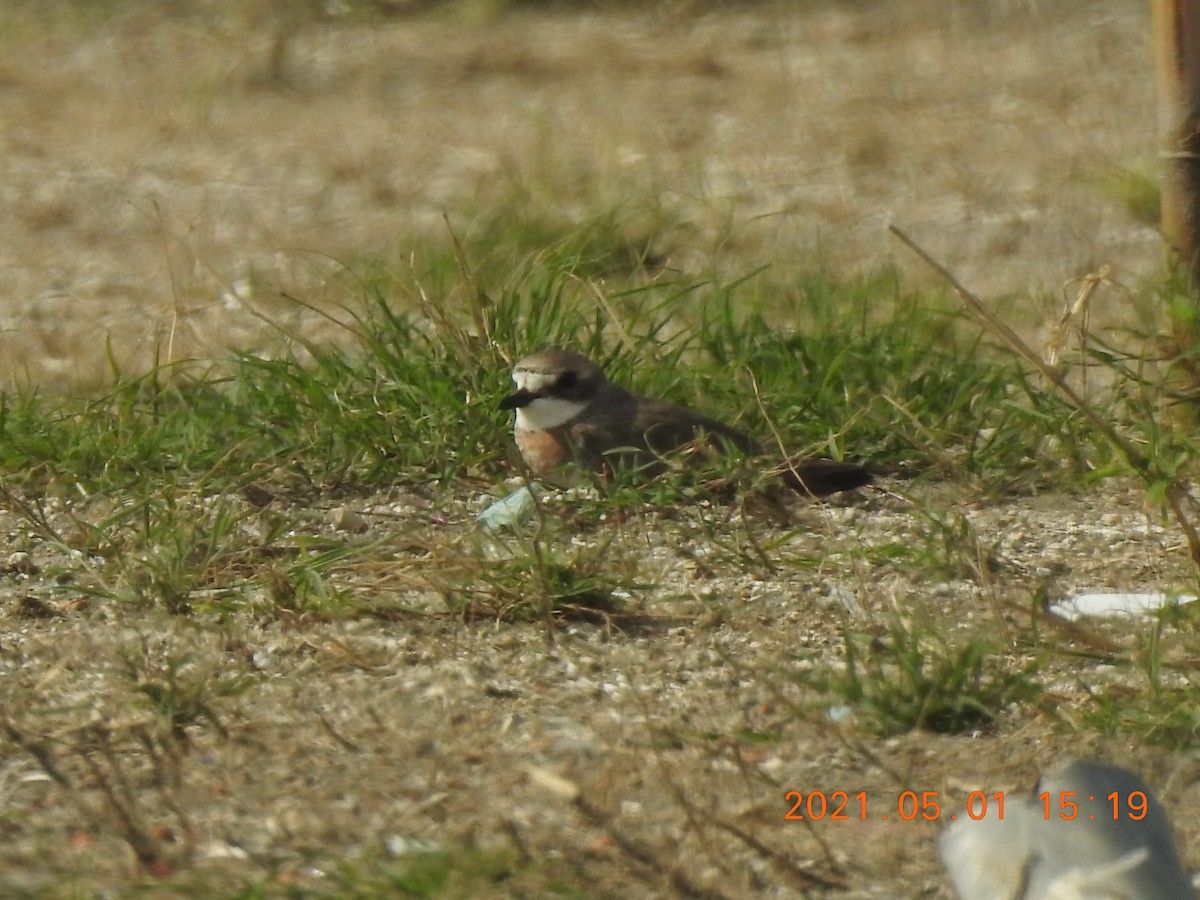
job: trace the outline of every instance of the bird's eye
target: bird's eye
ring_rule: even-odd
[[[556,382],[556,386],[562,388],[569,388],[575,385],[578,379],[577,373],[573,371],[568,371],[561,375]]]

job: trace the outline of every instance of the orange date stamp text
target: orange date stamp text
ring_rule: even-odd
[[[786,807],[783,818],[788,821],[937,821],[943,818],[954,821],[961,815],[973,820],[988,818],[1004,819],[1005,792],[970,791],[961,811],[945,813],[947,800],[937,791],[906,790],[893,795],[870,794],[864,790],[853,793],[842,790],[804,792],[790,789],[784,796]],[[1145,818],[1148,808],[1147,796],[1143,791],[1112,792],[1107,795],[1081,795],[1073,791],[1044,792],[1030,798],[1046,820],[1055,819],[1065,821],[1106,819],[1139,821]],[[1020,803],[1030,802],[1023,796]]]

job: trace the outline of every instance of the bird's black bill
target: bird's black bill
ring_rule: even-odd
[[[538,399],[540,395],[524,389],[521,389],[503,399],[499,404],[499,408],[503,410],[508,410],[521,408],[526,406]]]

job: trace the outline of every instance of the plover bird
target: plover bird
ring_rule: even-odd
[[[526,356],[516,364],[512,376],[516,390],[499,404],[504,410],[515,410],[514,435],[522,457],[534,477],[564,484],[563,466],[572,462],[579,468],[603,474],[622,467],[636,467],[650,476],[667,468],[669,456],[689,447],[701,451],[686,458],[703,459],[731,447],[749,456],[761,455],[759,445],[740,431],[679,404],[635,394],[609,381],[599,366],[577,352],[552,347]],[[873,480],[870,471],[857,464],[824,459],[787,460],[773,468],[785,485],[803,495],[819,497],[867,485]]]

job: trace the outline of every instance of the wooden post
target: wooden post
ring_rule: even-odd
[[[1192,280],[1193,291],[1200,282],[1200,0],[1152,0],[1152,9],[1159,101],[1159,128],[1163,147],[1162,228],[1164,236],[1173,253],[1173,259]]]

